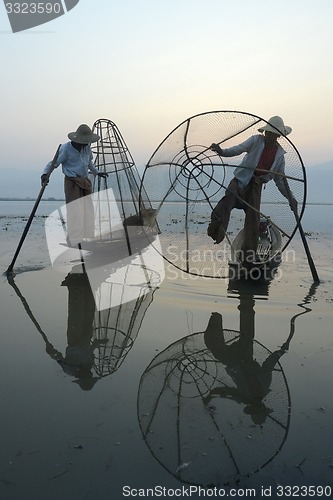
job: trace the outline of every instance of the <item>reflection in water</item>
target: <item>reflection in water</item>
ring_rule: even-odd
[[[27,301],[20,291],[12,276],[7,279],[20,299],[29,317],[44,340],[46,347],[46,351],[52,359],[56,360],[65,373],[75,378],[74,382],[83,390],[91,390],[98,380],[115,372],[122,364],[136,339],[146,312],[153,299],[154,290],[150,289],[148,293],[146,284],[142,285],[142,293],[135,292],[136,299],[128,301],[126,284],[123,284],[123,293],[124,303],[119,303],[119,284],[116,288],[116,306],[102,310],[96,309],[95,300],[87,274],[82,271],[82,266],[75,266],[62,283],[68,290],[67,346],[64,354],[53,346],[32,312]]]
[[[189,335],[172,344],[155,358],[147,368],[141,378],[138,396],[138,418],[145,442],[154,456],[169,472],[182,481],[206,486],[222,484],[257,471],[265,466],[281,449],[287,437],[290,419],[290,396],[287,381],[279,360],[288,348],[295,329],[295,316],[291,321],[291,329],[287,341],[273,353],[255,339],[254,308],[255,302],[253,290],[248,294],[239,294],[240,331],[224,329],[221,314],[213,311],[205,331]],[[305,302],[309,302],[314,289],[306,297]],[[311,309],[307,308],[301,314]]]
[[[275,370],[274,385],[274,394],[279,387],[283,393],[285,382],[284,378],[277,375],[282,373],[282,368],[278,363],[279,359],[285,351],[280,349],[273,353],[269,352],[266,348],[253,339],[247,330],[239,333],[231,330],[222,330],[222,315],[213,312],[204,335],[205,344],[216,360],[225,365],[225,371],[228,377],[224,377],[222,385],[215,385],[204,399],[204,404],[216,404],[216,398],[227,398],[241,404],[244,412],[250,416],[254,424],[263,424],[268,416],[273,413],[274,409],[267,406],[273,380],[273,373]],[[272,401],[270,406],[275,406]]]
[[[104,377],[119,369],[133,345],[139,333],[146,312],[153,300],[153,295],[156,289],[150,289],[147,293],[147,285],[141,286],[141,292],[136,294],[136,299],[119,304],[112,308],[96,311],[93,326],[93,335],[96,343],[98,341],[98,354],[95,358],[94,368],[100,377]],[[117,286],[115,291],[117,295],[119,291]]]
[[[83,390],[90,390],[100,377],[93,376],[93,369],[95,356],[94,352],[98,345],[93,339],[93,323],[95,311],[95,302],[88,279],[86,274],[69,273],[62,283],[63,286],[67,286],[69,291],[68,298],[67,348],[64,356],[52,346],[52,349],[47,348],[48,354],[59,363],[65,373],[75,377],[75,381]]]

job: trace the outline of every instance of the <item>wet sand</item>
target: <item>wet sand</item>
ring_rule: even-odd
[[[162,285],[136,301],[98,312],[84,277],[72,280],[50,266],[45,240],[43,216],[35,221],[17,260],[14,279],[8,281],[5,272],[11,260],[26,222],[22,216],[1,218],[0,248],[1,282],[1,391],[2,397],[0,499],[96,499],[123,498],[123,488],[187,488],[191,485],[225,488],[254,488],[259,499],[262,487],[272,488],[272,498],[278,486],[333,486],[333,365],[332,361],[333,279],[332,235],[311,231],[308,241],[321,281],[318,286],[314,286],[301,239],[295,236],[288,249],[294,251],[295,259],[283,261],[275,277],[267,286],[232,283],[225,279],[206,279],[183,275],[168,267]],[[72,369],[79,356],[85,368]],[[200,498],[193,490],[192,498]]]

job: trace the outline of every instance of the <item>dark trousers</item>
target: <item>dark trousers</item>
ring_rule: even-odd
[[[259,233],[260,213],[259,214],[261,197],[262,183],[259,176],[253,176],[248,185],[241,191],[237,178],[233,178],[226,190],[225,195],[218,203],[212,212],[211,219],[211,224],[215,224],[222,227],[224,234],[226,233],[228,226],[232,209],[236,208],[245,210],[244,236],[242,248],[243,252],[255,252],[258,244]]]

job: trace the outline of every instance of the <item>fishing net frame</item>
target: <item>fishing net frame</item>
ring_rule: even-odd
[[[271,389],[264,399],[266,406],[274,411],[268,413],[264,424],[254,426],[249,414],[244,413],[243,408],[246,404],[235,401],[229,396],[217,398],[217,403],[208,403],[208,394],[232,386],[234,382],[228,370],[222,362],[217,360],[204,343],[204,332],[199,332],[179,339],[155,357],[142,375],[139,386],[137,408],[139,424],[145,443],[156,460],[173,476],[186,483],[204,486],[224,484],[255,473],[266,466],[281,450],[287,438],[290,424],[291,397],[287,381],[281,364],[278,360],[272,373]],[[260,342],[253,340],[253,359],[259,362],[273,353]],[[226,346],[230,346],[240,339],[240,331],[223,329]]]
[[[101,378],[109,375],[118,370],[124,361],[135,342],[145,317],[147,311],[153,300],[154,290],[151,290],[146,294],[143,289],[137,299],[129,302],[122,303],[117,306],[95,312],[93,327],[93,342],[96,346],[94,364],[94,369],[97,375]]]
[[[151,209],[151,204],[141,185],[141,179],[132,155],[119,129],[115,123],[108,119],[101,118],[96,120],[92,128],[93,132],[99,135],[100,140],[90,146],[95,159],[94,164],[98,171],[108,175],[104,177],[92,176],[93,189],[95,196],[95,225],[100,239],[113,239],[119,235],[113,236],[113,220],[122,226],[127,243],[129,255],[133,253],[128,225],[136,225],[143,224],[142,214]]]
[[[269,122],[256,115],[239,111],[209,111],[192,116],[179,124],[170,132],[154,151],[147,164],[143,174],[139,196],[148,196],[156,214],[156,220],[161,232],[160,238],[164,259],[178,269],[187,273],[205,277],[227,278],[232,244],[242,225],[237,209],[231,213],[231,232],[227,231],[223,251],[219,245],[214,246],[204,230],[199,231],[199,225],[205,225],[205,230],[209,222],[210,213],[223,194],[233,176],[232,169],[238,166],[244,156],[222,158],[210,149],[212,142],[227,148],[245,141]],[[306,171],[299,152],[288,137],[279,132],[280,136],[278,141],[285,151],[285,171],[283,176],[291,189],[298,203],[297,216],[290,210],[288,202],[277,189],[273,181],[263,185],[261,204],[265,204],[265,212],[260,208],[261,214],[281,237],[281,245],[270,258],[274,257],[285,250],[298,228],[304,212],[306,199]],[[194,265],[196,249],[208,255],[211,263],[204,262]],[[169,203],[178,203],[179,208],[174,217],[167,213]],[[174,253],[170,252],[170,247],[175,248]],[[179,224],[176,230],[174,224]]]

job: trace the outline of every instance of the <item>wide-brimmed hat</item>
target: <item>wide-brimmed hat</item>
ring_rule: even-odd
[[[91,128],[86,124],[82,124],[77,128],[76,132],[71,132],[68,134],[68,138],[72,141],[81,144],[88,144],[99,141],[100,137],[96,134],[92,132]]]
[[[279,116],[274,116],[269,119],[267,124],[257,130],[261,132],[267,131],[272,132],[278,135],[285,135],[285,136],[291,133],[292,129],[291,127],[287,126],[284,125],[283,119]]]

